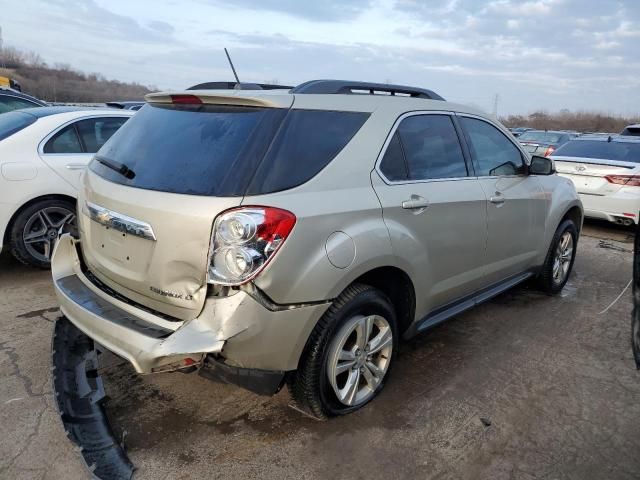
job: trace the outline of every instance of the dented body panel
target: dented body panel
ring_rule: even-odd
[[[115,298],[99,288],[83,273],[78,255],[79,242],[66,233],[58,242],[53,262],[54,284],[62,313],[78,328],[104,347],[130,362],[139,374],[180,369],[194,364],[190,361],[185,365],[184,359],[190,359],[196,364],[200,363],[206,354],[224,354],[227,363],[236,367],[285,371],[295,369],[308,335],[330,304],[326,303],[291,307],[281,311],[271,311],[243,291],[236,291],[233,295],[219,298],[209,297],[205,299],[203,309],[197,317],[184,321],[171,321]],[[131,327],[131,320],[137,320],[159,331],[167,331],[163,338]],[[64,280],[75,276],[80,284],[72,291],[64,288]],[[111,304],[115,308],[107,314],[100,309],[95,297]],[[113,321],[114,317],[126,320],[120,323]]]

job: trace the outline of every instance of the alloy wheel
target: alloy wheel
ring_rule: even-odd
[[[553,270],[553,279],[556,284],[562,283],[566,278],[568,274],[572,259],[574,246],[573,237],[569,231],[565,231],[562,235],[558,243],[554,259]]]
[[[355,406],[367,402],[375,393],[377,388],[385,377],[391,360],[393,345],[393,331],[387,320],[380,315],[358,315],[348,320],[333,339],[327,359],[327,371],[328,379],[338,400],[343,404],[349,406]]]
[[[26,250],[34,258],[43,262],[50,262],[53,249],[58,238],[58,231],[64,224],[75,221],[75,213],[63,207],[56,206],[54,207],[46,207],[36,212],[30,217],[25,224],[22,235],[24,245]]]

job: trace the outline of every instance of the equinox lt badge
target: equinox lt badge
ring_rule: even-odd
[[[162,296],[171,298],[187,300],[193,300],[193,295],[189,294],[183,294],[175,292],[160,289],[150,285],[150,289],[152,292]]]

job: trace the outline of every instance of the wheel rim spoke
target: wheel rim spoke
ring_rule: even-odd
[[[359,369],[355,369],[350,372],[346,383],[344,388],[340,392],[339,397],[341,401],[347,405],[352,405],[355,399],[358,392],[358,388],[360,381],[360,373]]]
[[[370,355],[374,354],[378,352],[391,344],[393,340],[391,330],[387,328],[381,331],[380,331],[378,335],[369,342],[367,351]]]

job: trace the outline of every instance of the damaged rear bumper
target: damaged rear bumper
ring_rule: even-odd
[[[82,271],[78,250],[80,242],[69,235],[63,235],[57,244],[52,261],[52,271],[55,289],[62,313],[79,329],[102,346],[130,362],[139,374],[174,370],[202,363],[207,355],[228,366],[246,369],[280,372],[295,370],[307,339],[313,328],[330,303],[290,306],[285,309],[270,309],[245,291],[236,291],[230,296],[208,298],[200,315],[190,321],[172,321],[110,295],[93,283]]]

